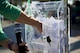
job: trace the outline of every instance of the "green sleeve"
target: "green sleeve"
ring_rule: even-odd
[[[1,22],[0,23],[0,41],[5,41],[3,40],[9,39],[5,33],[4,33],[2,29]],[[0,19],[0,21],[1,21],[1,20]]]
[[[17,19],[21,12],[21,10],[15,6],[9,3],[8,1],[4,0],[0,0],[0,14],[2,14],[5,18],[15,21]]]
[[[9,39],[6,34],[2,31],[0,31],[0,41],[5,41],[3,40]]]
[[[14,6],[9,3],[8,1],[4,0],[0,0],[0,14],[2,14],[5,18],[15,21],[17,19],[21,12],[21,10]],[[0,24],[0,41],[2,41],[8,39],[7,35],[3,32],[1,25],[1,22]]]

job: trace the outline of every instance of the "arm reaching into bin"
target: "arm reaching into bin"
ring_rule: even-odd
[[[35,27],[41,32],[42,32],[42,25],[38,20],[34,19],[27,15],[21,10],[15,6],[11,4],[6,0],[0,0],[0,14],[1,14],[6,18],[10,20],[15,21],[22,23],[31,25]],[[14,50],[18,50],[16,46],[16,44],[12,43],[10,39],[9,41],[9,39],[5,33],[3,31],[1,25],[0,26],[0,45],[1,45],[7,48],[11,49],[15,52],[18,53]],[[1,24],[1,23],[0,22],[0,24]],[[10,45],[10,46],[9,47],[9,45]]]
[[[35,27],[41,32],[42,32],[42,23],[37,20],[34,18],[32,18],[24,13],[25,12],[21,12],[20,16],[19,17],[16,21],[19,22],[31,25]]]

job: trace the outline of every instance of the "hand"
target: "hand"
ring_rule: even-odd
[[[37,26],[37,28],[41,34],[42,30],[42,23],[39,23]]]
[[[11,48],[13,52],[14,51],[15,53],[19,53],[17,44],[13,43],[15,44],[12,44]],[[22,46],[26,44],[27,43],[23,42],[18,45],[21,46]],[[25,53],[29,52],[28,48],[29,47],[25,46],[26,50],[25,52],[27,52]]]

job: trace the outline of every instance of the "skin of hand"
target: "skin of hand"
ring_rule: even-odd
[[[16,43],[13,43],[11,46],[11,47],[12,50],[10,50],[16,53],[20,53],[18,51],[18,47]],[[0,45],[1,45],[6,48],[8,48],[8,43],[12,41],[8,39],[6,40],[5,40],[1,42],[0,41]],[[25,46],[26,50],[25,52],[27,52],[25,53],[29,52],[29,50],[27,46]],[[21,46],[26,44],[27,43],[23,42],[19,44]]]
[[[14,53],[19,53],[17,44],[14,43],[11,47],[12,49],[12,51],[16,52]],[[23,42],[18,45],[22,46],[26,44],[27,43]],[[27,46],[25,46],[26,50],[25,52],[27,52],[25,53],[29,52],[29,50]]]

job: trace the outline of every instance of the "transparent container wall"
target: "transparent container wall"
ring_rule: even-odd
[[[35,28],[32,27],[28,25],[25,25],[25,37],[26,41],[28,44],[29,48],[32,52],[33,53],[35,52],[40,53],[38,52],[45,53],[54,53],[52,52],[57,53],[66,53],[66,49],[68,44],[68,40],[67,37],[68,39],[67,28],[67,14],[65,14],[66,12],[65,13],[66,6],[63,0],[61,1],[52,1],[46,2],[32,1],[32,2],[29,7],[30,11],[29,10],[29,15],[30,15],[35,18],[41,22],[42,22],[42,28],[43,32],[41,33]],[[24,10],[27,11],[27,10],[28,9]]]

